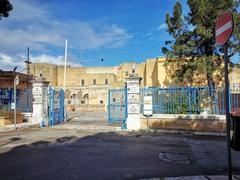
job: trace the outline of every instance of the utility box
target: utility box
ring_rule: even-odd
[[[240,108],[238,108],[234,109],[231,113],[230,112],[231,116],[233,123],[233,134],[231,142],[231,146],[234,150],[239,151],[240,151]]]

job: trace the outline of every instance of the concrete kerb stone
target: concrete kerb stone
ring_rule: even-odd
[[[144,129],[140,131],[143,132],[153,133],[160,134],[178,134],[191,135],[208,136],[225,136],[227,135],[223,132],[201,132],[195,131],[181,130],[165,129]]]

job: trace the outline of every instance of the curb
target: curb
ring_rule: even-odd
[[[0,128],[0,133],[5,132],[11,132],[17,130],[25,129],[34,128],[40,128],[40,125],[37,123],[33,124],[28,122],[24,123],[17,124],[17,129],[15,129],[15,125],[13,124],[3,127]]]
[[[219,136],[223,137],[227,135],[226,134],[225,132],[207,132],[193,131],[181,130],[165,129],[143,129],[145,130],[141,130],[139,131],[146,132],[147,132],[159,134],[179,134],[190,135],[207,136]]]

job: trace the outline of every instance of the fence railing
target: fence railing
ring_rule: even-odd
[[[32,89],[28,89],[20,90],[17,89],[16,94],[16,107],[17,111],[26,112],[32,112]],[[14,92],[12,88],[8,88],[10,89],[0,89],[0,111],[11,111],[11,103],[15,102],[14,101]]]
[[[145,88],[141,89],[141,110],[143,113],[143,96],[152,96],[153,110],[153,114],[200,114],[205,113],[210,114],[221,115],[225,114],[225,96],[226,96],[224,87],[214,87],[216,88],[206,86],[204,87],[187,87],[165,88]],[[230,110],[240,106],[240,86],[231,86],[229,95],[230,99]]]

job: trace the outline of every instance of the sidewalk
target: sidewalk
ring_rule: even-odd
[[[39,128],[39,124],[37,123],[27,122],[23,122],[25,123],[21,123],[17,124],[17,128],[19,129],[34,128]],[[5,132],[14,131],[15,129],[15,125],[13,124],[9,125],[0,127],[0,133]]]

